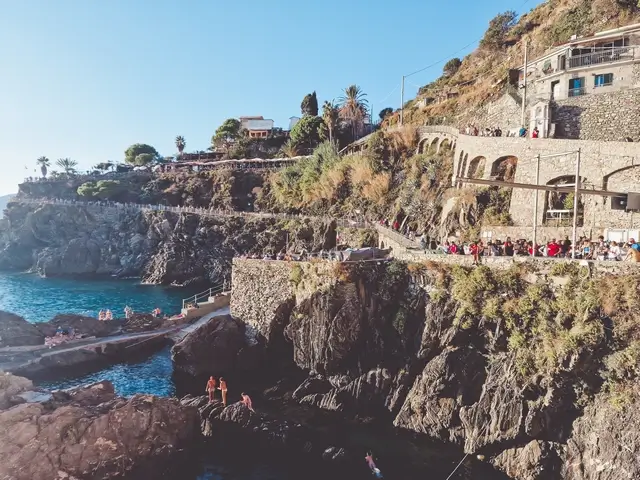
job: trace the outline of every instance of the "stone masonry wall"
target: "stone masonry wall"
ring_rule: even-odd
[[[576,139],[583,139],[605,141],[624,141],[628,136],[635,142],[640,141],[640,88],[615,92],[595,94],[574,97],[556,102],[553,109],[553,123],[556,123],[556,134],[557,138]]]
[[[458,127],[463,128],[471,124],[477,126],[479,129],[501,127],[505,136],[509,130],[519,129],[521,121],[521,104],[514,93],[505,93],[495,101],[472,110],[460,116],[457,120]],[[527,108],[526,115],[530,114]],[[525,119],[528,125],[528,117]]]
[[[240,319],[249,326],[254,339],[260,335],[268,337],[272,328],[273,321],[277,317],[279,308],[287,302],[294,302],[298,304],[311,295],[320,287],[330,285],[335,282],[334,270],[336,263],[325,261],[299,262],[235,258],[233,262],[232,275],[232,292],[230,310],[233,317]]]

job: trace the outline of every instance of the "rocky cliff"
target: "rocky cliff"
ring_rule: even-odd
[[[335,224],[309,220],[281,221],[270,219],[249,219],[242,217],[218,218],[162,212],[125,211],[101,207],[41,205],[11,203],[7,211],[7,218],[0,233],[0,269],[33,271],[45,276],[96,275],[112,275],[124,277],[141,276],[145,282],[185,284],[200,281],[205,282],[218,281],[229,274],[232,256],[248,253],[279,252],[287,247],[291,250],[331,248],[335,243]]]
[[[110,382],[101,383],[67,392],[58,392],[48,395],[45,401],[31,403],[17,397],[11,408],[0,411],[0,477],[13,480],[42,480],[80,478],[103,479],[121,477],[136,472],[136,478],[159,474],[169,465],[170,460],[198,435],[196,409],[182,406],[175,400],[138,394],[130,399],[116,397]],[[24,390],[30,387],[30,381],[2,374],[0,385],[0,399],[8,389]],[[11,406],[3,404],[3,408]]]
[[[328,264],[297,264],[235,260],[232,314],[246,324],[245,343],[263,345],[269,362],[288,354],[288,361],[309,376],[290,391],[289,401],[314,408],[334,411],[353,419],[371,416],[378,422],[457,446],[469,454],[479,455],[512,478],[532,480],[552,479],[597,480],[638,477],[638,466],[634,455],[637,436],[637,379],[640,354],[637,341],[638,290],[640,285],[639,276],[594,278],[574,267],[561,265],[547,276],[522,267],[500,272],[484,267],[473,269],[396,262],[362,265]],[[615,300],[602,292],[616,291]],[[233,376],[231,366],[220,373]]]

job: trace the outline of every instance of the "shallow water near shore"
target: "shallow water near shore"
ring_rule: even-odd
[[[179,313],[183,299],[197,293],[198,289],[144,285],[133,279],[110,279],[80,280],[49,278],[42,278],[34,274],[4,273],[0,274],[0,309],[17,314],[32,322],[50,321],[57,314],[70,313],[97,317],[100,309],[111,309],[116,317],[122,317],[124,308],[127,304],[136,312],[147,313],[157,307],[167,314]]]

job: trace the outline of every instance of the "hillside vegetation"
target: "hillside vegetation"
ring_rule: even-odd
[[[513,12],[506,12],[499,15],[493,20],[476,50],[461,60],[453,59],[445,65],[442,76],[435,81],[421,88],[417,97],[405,104],[405,124],[452,123],[460,126],[465,124],[469,113],[475,108],[497,97],[504,91],[510,69],[519,68],[523,62],[524,41],[528,41],[530,58],[537,58],[555,46],[569,41],[572,35],[588,36],[601,31],[640,22],[640,8],[635,0],[548,0],[518,19]],[[397,124],[399,115],[397,111],[393,116],[388,117],[385,125]],[[418,106],[418,100],[426,100],[427,106]],[[447,95],[455,97],[447,99]]]

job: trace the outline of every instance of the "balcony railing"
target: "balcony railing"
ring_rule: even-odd
[[[569,89],[568,96],[570,97],[574,97],[581,96],[586,94],[586,90],[585,87],[581,87],[579,88]]]
[[[592,53],[585,54],[569,57],[566,66],[567,70],[587,67],[600,64],[626,61],[635,59],[635,47],[616,47],[614,48],[610,48],[602,49]]]

